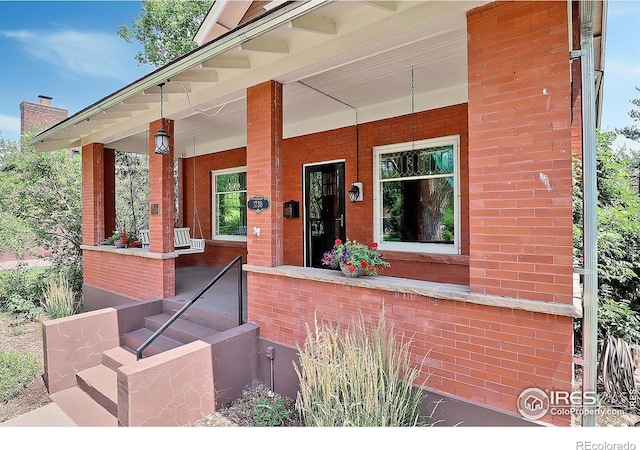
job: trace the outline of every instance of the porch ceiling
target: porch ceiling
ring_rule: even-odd
[[[275,80],[283,84],[284,126],[285,137],[353,124],[363,122],[411,112],[412,70],[414,69],[415,111],[467,101],[466,11],[487,1],[388,1],[341,1],[336,2],[317,2],[319,6],[262,34],[173,74],[164,87],[164,116],[175,121],[175,154],[187,156],[213,152],[246,145],[246,88],[268,80]],[[93,105],[96,113],[79,121],[80,113],[55,127],[34,145],[41,151],[100,142],[109,148],[146,153],[148,123],[160,117],[159,87],[152,85],[132,92],[118,103],[106,105],[115,94]]]

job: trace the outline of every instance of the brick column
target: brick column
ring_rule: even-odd
[[[97,143],[91,143],[82,147],[82,231],[83,229],[82,242],[85,245],[97,245],[105,239],[104,188],[104,149],[103,144]]]
[[[174,122],[168,119],[160,119],[149,124],[149,203],[150,251],[161,253],[169,252],[174,250],[173,230],[174,226],[174,168]],[[165,155],[155,154],[155,139],[153,135],[160,129],[161,125],[170,136],[170,153]]]
[[[552,302],[568,303],[572,302],[572,191],[571,142],[571,87],[566,2],[513,1],[493,3],[470,11],[467,16],[468,31],[470,238],[470,285],[473,292]]]
[[[282,137],[282,84],[272,81],[248,88],[247,93],[247,179],[248,197],[259,195],[267,196],[271,206],[259,214],[249,209],[247,221],[247,261],[252,264],[274,267],[282,264],[283,259],[282,240],[282,207],[279,192],[281,176],[279,162]],[[260,236],[253,234],[253,227],[260,228]]]
[[[116,213],[115,182],[115,151],[112,149],[105,149],[104,154],[104,214],[105,236],[111,236],[112,232],[116,230]]]
[[[149,124],[149,206],[150,252],[165,253],[174,251],[174,181],[174,121],[167,119],[160,119]],[[153,276],[157,290],[163,292],[162,297],[167,298],[175,295],[175,259],[161,259],[160,269]],[[170,150],[169,154],[163,155],[155,154],[155,139],[153,135],[162,127],[171,136],[169,144]]]

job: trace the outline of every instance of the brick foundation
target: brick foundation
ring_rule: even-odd
[[[249,320],[259,325],[262,338],[293,346],[302,345],[306,337],[305,325],[313,326],[315,318],[329,323],[347,325],[353,316],[361,311],[367,324],[377,321],[384,306],[388,323],[394,326],[394,331],[412,338],[412,362],[418,366],[425,358],[420,382],[428,377],[427,388],[479,404],[487,405],[518,416],[516,402],[519,394],[526,388],[537,387],[541,389],[572,390],[572,318],[461,302],[393,292],[254,273],[248,273],[248,294],[250,299]],[[557,425],[570,425],[570,418],[558,416],[546,416],[544,420]]]

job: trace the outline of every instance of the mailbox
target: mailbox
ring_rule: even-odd
[[[283,216],[286,218],[295,218],[299,217],[299,202],[292,200],[291,201],[285,202],[283,208]]]

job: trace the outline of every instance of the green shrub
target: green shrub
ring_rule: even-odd
[[[426,420],[420,415],[420,405],[426,397],[423,384],[415,389],[414,382],[420,373],[419,368],[411,366],[409,348],[411,341],[393,332],[393,327],[387,327],[383,311],[379,324],[366,327],[362,315],[344,333],[332,327],[316,323],[313,331],[307,325],[307,337],[304,348],[300,350],[300,367],[294,366],[300,382],[300,388],[296,405],[307,426],[409,426],[426,425]]]
[[[259,426],[270,427],[283,425],[291,418],[292,412],[288,409],[287,409],[281,396],[275,395],[272,397],[260,397],[256,403],[254,410],[257,422]]]
[[[34,304],[32,301],[23,297],[18,294],[13,294],[8,300],[6,304],[6,310],[11,314],[18,317],[22,317],[29,321],[33,321],[39,318],[42,313],[42,309]]]
[[[47,281],[44,292],[44,308],[45,312],[50,319],[55,319],[69,316],[75,314],[79,308],[78,302],[76,302],[74,293],[67,278],[62,275],[56,279],[52,279]]]
[[[16,269],[0,272],[0,310],[10,311],[12,310],[27,311],[33,308],[37,308],[41,303],[43,292],[45,276],[43,269],[26,269],[24,264],[20,264]]]
[[[39,370],[39,363],[35,355],[27,353],[20,353],[11,351],[0,352],[0,402],[5,402],[22,391],[38,374]]]

